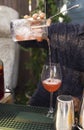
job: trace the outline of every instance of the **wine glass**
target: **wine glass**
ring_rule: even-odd
[[[53,118],[53,111],[54,113],[53,108],[53,92],[57,91],[60,87],[62,82],[62,78],[61,74],[60,65],[58,64],[53,63],[49,64],[45,64],[43,67],[42,73],[41,76],[41,80],[44,88],[49,92],[50,92],[50,107],[48,112],[47,117]]]

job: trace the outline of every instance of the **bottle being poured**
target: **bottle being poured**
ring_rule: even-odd
[[[62,13],[75,8],[79,7],[79,4],[78,4],[76,5],[75,5],[69,8],[54,15],[48,18],[46,18],[46,12],[38,11],[37,13],[33,13],[33,14],[29,16],[30,15],[23,15],[25,16],[21,19],[19,19],[11,21],[11,29],[12,37],[14,41],[23,41],[28,40],[26,41],[31,40],[38,40],[36,41],[40,42],[45,39],[45,41],[47,36],[48,38],[48,28],[51,24],[52,19]]]

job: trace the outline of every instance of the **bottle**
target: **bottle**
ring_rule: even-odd
[[[79,120],[79,124],[84,130],[84,93],[83,91],[83,95],[81,107]]]
[[[3,98],[4,94],[4,74],[3,63],[1,59],[0,62],[0,100]]]

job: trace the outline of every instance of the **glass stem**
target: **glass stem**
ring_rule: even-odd
[[[49,112],[52,113],[53,113],[53,92],[51,92],[50,95],[50,107]]]

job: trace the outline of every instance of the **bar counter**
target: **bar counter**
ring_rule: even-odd
[[[0,130],[53,130],[54,128],[53,121],[54,120],[47,117],[46,116],[48,109],[48,108],[35,107],[31,106],[22,105],[12,104],[0,104]]]

